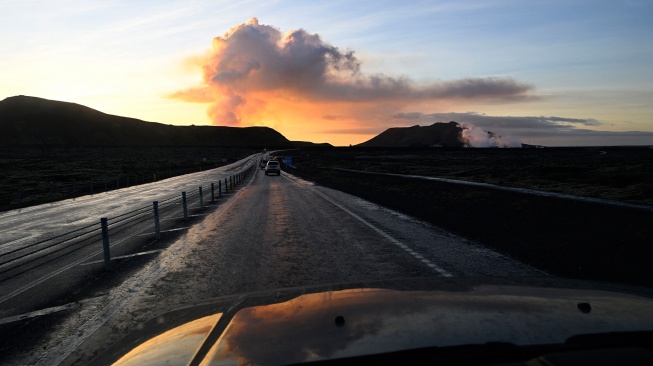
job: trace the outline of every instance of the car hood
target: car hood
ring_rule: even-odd
[[[530,281],[526,284],[512,281],[415,279],[368,283],[347,284],[269,291],[214,299],[158,316],[100,356],[93,364],[187,364],[192,361],[196,364],[284,364],[343,358],[436,346],[443,347],[499,342],[520,345],[560,344],[576,335],[615,332],[653,331],[653,301],[649,290],[600,285],[595,283],[546,280]]]

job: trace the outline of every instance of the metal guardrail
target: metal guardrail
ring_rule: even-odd
[[[0,210],[8,210],[73,198],[109,192],[115,190],[159,181],[212,168],[212,167],[192,167],[181,169],[156,171],[145,173],[136,173],[124,175],[120,175],[109,178],[80,181],[62,182],[41,182],[38,187],[17,187],[13,193],[8,192],[0,193]]]
[[[138,208],[116,216],[100,219],[100,224],[94,223],[42,240],[0,254],[0,283],[45,265],[70,254],[99,243],[103,243],[105,269],[111,270],[111,241],[116,245],[148,229],[153,228],[152,235],[156,240],[160,239],[162,231],[175,229],[179,222],[187,222],[189,209],[201,212],[207,207],[206,203],[213,203],[231,192],[251,173],[257,169],[257,164],[253,163],[245,169],[224,179],[208,183],[191,192],[183,192],[178,196],[159,201],[154,201],[152,205]]]

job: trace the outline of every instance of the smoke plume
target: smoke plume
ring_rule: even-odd
[[[210,103],[207,113],[215,125],[282,125],[317,130],[367,126],[387,120],[389,116],[410,104],[421,102],[436,103],[443,100],[480,100],[511,101],[528,98],[532,87],[507,78],[469,78],[425,84],[417,83],[406,77],[394,77],[381,74],[367,74],[362,71],[361,62],[352,50],[342,50],[326,42],[317,34],[312,34],[302,29],[290,31],[284,34],[277,28],[259,23],[255,17],[245,23],[234,26],[223,35],[213,39],[211,51],[198,58],[203,80],[200,85],[175,92],[170,97],[192,102]],[[340,115],[337,120],[322,117]]]

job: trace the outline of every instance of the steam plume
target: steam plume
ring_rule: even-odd
[[[467,146],[476,147],[491,147],[508,148],[521,147],[521,142],[508,136],[504,136],[498,135],[492,132],[488,132],[470,123],[461,123],[460,126],[462,127],[461,138]]]
[[[319,35],[309,33],[302,29],[290,31],[284,34],[275,27],[260,24],[255,17],[245,23],[234,26],[223,35],[213,39],[212,49],[201,59],[202,85],[174,92],[171,97],[193,102],[211,102],[207,112],[214,124],[270,124],[272,120],[281,123],[293,118],[292,123],[319,124],[313,128],[333,127],[334,119],[326,119],[321,116],[344,115],[339,123],[346,123],[352,128],[367,118],[368,127],[372,121],[382,120],[409,104],[419,102],[436,102],[442,100],[511,100],[528,98],[533,86],[519,83],[509,78],[471,78],[426,84],[419,84],[405,77],[393,77],[381,74],[369,75],[361,71],[361,62],[351,50],[342,50],[323,41]]]

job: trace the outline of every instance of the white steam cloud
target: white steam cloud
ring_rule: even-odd
[[[391,104],[398,106],[419,102],[434,102],[442,100],[480,100],[511,101],[531,98],[532,86],[504,77],[468,78],[424,84],[419,84],[405,77],[394,77],[381,74],[366,74],[361,71],[361,62],[351,50],[344,51],[322,40],[320,36],[301,29],[283,33],[273,26],[260,24],[255,17],[242,24],[236,25],[223,35],[214,38],[212,50],[202,57],[199,65],[203,72],[203,84],[175,92],[170,97],[192,102],[211,102],[208,112],[214,124],[226,124],[259,123],[247,120],[258,117],[266,110],[280,110],[289,100],[312,104],[322,111],[310,111],[318,116],[334,114],[334,105],[349,104],[349,116],[379,115],[379,106]]]
[[[486,131],[470,123],[461,123],[459,124],[462,128],[461,137],[466,146],[488,148],[492,147],[499,148],[521,148],[521,143],[520,141],[509,136],[502,136],[495,133]]]

